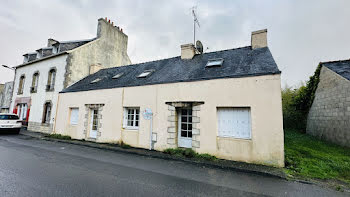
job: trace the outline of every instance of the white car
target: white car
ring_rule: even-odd
[[[18,134],[19,134],[20,130],[22,127],[22,122],[19,118],[17,114],[5,113],[0,113],[0,133],[6,132],[10,131],[15,133]]]

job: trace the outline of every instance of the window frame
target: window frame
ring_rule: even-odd
[[[53,91],[54,89],[56,77],[57,72],[56,68],[51,68],[48,73],[48,78],[46,87],[46,91]]]
[[[52,110],[52,102],[50,101],[46,101],[44,104],[43,113],[42,124],[50,124],[51,120]],[[50,106],[49,110],[50,109],[48,114],[48,106],[49,108]]]
[[[69,110],[70,110],[69,123],[71,126],[75,126],[78,125],[79,121],[79,108],[77,107],[70,107]],[[75,115],[78,116],[74,119],[76,119],[74,123],[73,121],[72,123],[73,111],[76,110],[78,111],[74,113],[77,113],[73,115]]]
[[[32,93],[36,93],[37,91],[37,89],[39,81],[39,77],[40,75],[38,71],[34,72],[34,73],[32,77],[32,83],[30,92]]]
[[[224,59],[222,58],[216,58],[212,59],[208,59],[208,61],[206,65],[206,68],[215,67],[219,67],[223,65]]]
[[[138,78],[146,78],[150,76],[155,70],[153,69],[149,69],[151,70],[145,70],[136,77]]]
[[[23,94],[24,86],[25,82],[25,78],[26,78],[24,74],[20,76],[19,80],[19,84],[17,94]]]
[[[123,127],[124,129],[131,130],[138,130],[140,126],[140,108],[138,107],[124,107]],[[134,110],[134,113],[129,115],[129,110]],[[132,120],[129,120],[130,115],[131,116],[133,116],[133,118]],[[128,125],[128,123],[131,121],[132,121],[132,125]],[[137,125],[136,127],[136,123],[137,121]],[[136,118],[137,117],[139,118]]]

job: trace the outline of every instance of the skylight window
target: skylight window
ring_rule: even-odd
[[[155,71],[153,70],[147,70],[145,71],[139,75],[138,74],[138,78],[144,78],[148,76],[153,72]]]
[[[102,79],[98,78],[94,80],[89,83],[95,83],[100,81]]]
[[[218,58],[214,59],[209,59],[206,65],[206,67],[209,67],[222,66],[224,59],[222,58]]]
[[[115,75],[111,78],[113,79],[117,79],[121,77],[124,73],[119,73]]]

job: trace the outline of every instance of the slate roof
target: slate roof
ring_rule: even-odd
[[[95,39],[90,39],[88,40],[81,40],[73,41],[59,42],[60,48],[60,52],[68,51],[83,45]]]
[[[59,45],[59,51],[56,53],[53,52],[53,48],[52,46],[48,47],[46,47],[36,50],[37,51],[40,53],[41,53],[42,57],[39,58],[35,52],[33,53],[28,53],[23,55],[28,57],[28,61],[20,65],[16,66],[17,67],[21,67],[31,63],[38,60],[50,58],[51,56],[53,57],[57,55],[65,53],[65,52],[81,46],[90,42],[96,39],[97,38],[93,38],[93,39],[84,40],[66,41],[57,41],[57,43],[53,45],[55,46]]]
[[[160,60],[125,66],[103,69],[93,74],[86,77],[62,91],[62,93],[67,92],[74,92],[125,87],[170,83],[196,81],[223,78],[232,78],[254,76],[274,74],[280,74],[281,72],[278,68],[274,60],[270,51],[267,47],[252,50],[250,46],[246,47],[213,52],[196,55],[192,60],[182,60],[180,56],[167,59]],[[223,58],[224,60],[223,65],[219,67],[206,67],[208,59]],[[136,77],[146,70],[153,70],[152,74],[144,78]],[[124,73],[119,79],[113,79],[112,77],[120,73]],[[94,83],[90,83],[98,78],[102,80]]]
[[[322,63],[322,65],[328,68],[338,74],[345,78],[345,79],[350,80],[350,60],[343,60],[339,61],[327,62]]]

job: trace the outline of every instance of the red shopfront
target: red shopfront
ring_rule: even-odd
[[[13,112],[14,113],[18,115],[20,119],[21,120],[23,121],[23,125],[28,125],[28,123],[30,112],[31,101],[31,97],[19,97],[15,99],[14,107]]]

